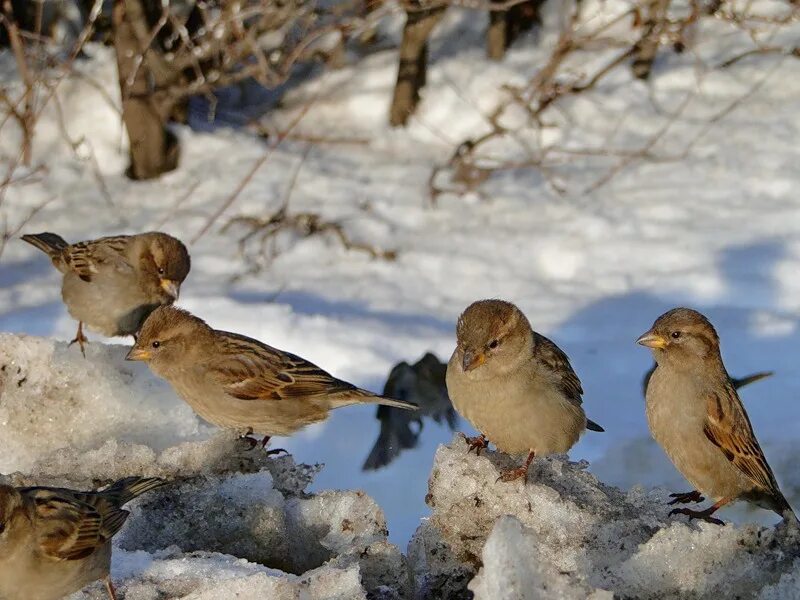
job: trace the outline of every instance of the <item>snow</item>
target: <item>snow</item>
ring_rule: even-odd
[[[0,205],[1,221],[14,228],[43,203],[21,233],[52,230],[71,240],[159,228],[188,242],[193,264],[178,303],[220,328],[245,334],[303,356],[362,387],[380,391],[392,366],[432,351],[446,361],[453,349],[455,320],[464,307],[478,298],[499,297],[517,302],[536,328],[564,348],[583,383],[587,415],[605,427],[606,434],[587,433],[569,454],[603,482],[623,490],[600,487],[567,463],[545,461],[531,471],[561,468],[587,487],[578,508],[560,512],[558,492],[536,489],[540,512],[584,531],[595,516],[581,504],[613,497],[628,513],[601,527],[611,541],[638,523],[624,560],[610,553],[612,581],[568,539],[517,513],[524,496],[483,498],[519,521],[484,522],[465,562],[441,581],[426,566],[427,581],[466,589],[480,559],[486,568],[471,589],[487,598],[508,566],[535,590],[546,584],[568,596],[605,588],[636,596],[648,582],[667,595],[679,589],[714,596],[741,541],[759,555],[752,536],[769,529],[685,525],[649,503],[653,494],[689,489],[647,433],[639,382],[652,358],[633,342],[663,311],[678,305],[692,305],[707,314],[721,334],[725,362],[733,376],[773,369],[776,375],[741,391],[761,444],[789,501],[800,507],[800,478],[795,467],[800,410],[796,352],[800,329],[800,207],[794,190],[800,189],[800,60],[772,55],[753,56],[721,71],[710,68],[730,54],[753,46],[746,33],[707,21],[690,52],[660,56],[651,82],[633,81],[626,70],[546,116],[543,130],[531,131],[526,115],[512,111],[502,117],[516,135],[493,143],[488,162],[529,159],[526,148],[551,147],[550,174],[536,168],[507,169],[490,176],[477,193],[442,193],[432,205],[427,184],[433,165],[444,164],[461,141],[488,131],[487,117],[505,97],[501,85],[526,83],[554,43],[552,30],[522,39],[500,64],[484,59],[483,20],[473,12],[451,9],[431,42],[431,67],[418,111],[404,130],[385,125],[396,68],[397,17],[380,29],[386,43],[336,71],[316,72],[259,100],[278,107],[261,118],[266,129],[281,130],[311,103],[295,132],[271,156],[208,232],[194,239],[268,149],[248,131],[196,125],[206,119],[201,106],[193,106],[193,128],[175,128],[183,148],[180,169],[152,182],[130,182],[122,174],[127,162],[112,50],[92,44],[57,90],[64,128],[53,102],[43,111],[34,140],[33,164],[47,167],[23,185],[10,186]],[[58,275],[41,252],[11,238],[0,257],[0,372],[1,471],[17,482],[84,486],[132,474],[188,477],[181,518],[153,532],[150,542],[126,529],[114,561],[128,598],[210,597],[235,584],[261,598],[276,586],[299,595],[298,581],[238,559],[267,560],[271,528],[300,526],[313,503],[327,522],[341,522],[353,510],[365,529],[314,533],[308,561],[318,563],[356,542],[384,548],[380,532],[387,527],[390,542],[404,547],[430,511],[424,500],[436,447],[451,438],[449,427],[426,421],[419,445],[379,472],[360,471],[380,428],[372,407],[350,407],[274,446],[289,449],[294,459],[263,460],[225,433],[206,425],[143,365],[123,362],[127,339],[108,346],[92,334],[86,359],[67,345],[76,327],[60,301]],[[242,226],[222,227],[234,215],[266,216],[290,195],[290,211],[314,211],[341,224],[354,240],[398,253],[394,261],[375,260],[328,237],[277,236],[278,254],[256,273],[249,270],[260,251],[255,241],[239,247]],[[765,565],[769,581],[741,568],[742,589],[765,598],[792,597],[798,582],[797,563],[787,558],[780,567]],[[598,189],[590,189],[615,163],[608,153],[636,151],[672,119],[651,160],[634,160]],[[502,544],[507,537],[526,547],[552,548],[551,535],[568,544],[559,557],[545,555],[529,569]],[[186,537],[200,513],[190,503],[190,490],[201,507],[246,519],[215,520],[195,546],[168,537]],[[380,567],[349,563],[322,572],[346,596],[357,576]],[[723,520],[774,525],[773,515],[741,505],[720,512]],[[0,133],[1,169],[19,150],[20,136],[12,119]],[[587,16],[601,7],[611,19],[627,2],[584,2]],[[7,52],[0,55],[0,81],[17,80]],[[248,527],[262,527],[263,541],[237,537]],[[588,64],[569,66],[574,73],[612,56],[599,50]],[[164,508],[150,505],[167,490],[141,500],[165,521]],[[770,43],[798,38],[797,22]],[[549,2],[545,23],[562,18],[556,2]],[[294,506],[306,488],[319,500]],[[231,93],[237,113],[246,90]],[[784,2],[758,2],[756,6],[777,10]],[[674,548],[706,548],[708,560],[696,553]],[[552,566],[577,575],[554,576]],[[302,136],[332,140],[310,144]]]

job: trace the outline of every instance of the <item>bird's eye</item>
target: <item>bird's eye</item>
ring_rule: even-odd
[[[164,275],[165,271],[164,268],[160,267],[158,269],[158,274],[160,275]]]
[[[5,531],[6,527],[6,524],[4,523],[0,523],[0,534],[1,534]]]
[[[498,347],[499,345],[499,341],[495,339],[496,340],[492,340],[489,344],[489,348],[491,349],[494,349]]]
[[[161,344],[160,341],[153,341],[152,343],[152,347],[155,348],[159,348]]]
[[[674,331],[670,334],[673,339],[677,339],[681,337],[681,332],[679,331]]]

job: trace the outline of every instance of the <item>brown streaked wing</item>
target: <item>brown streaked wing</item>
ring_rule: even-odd
[[[271,400],[294,399],[325,396],[332,393],[355,390],[355,386],[337,379],[315,365],[295,355],[278,350],[247,337],[225,332],[217,332],[220,337],[216,355],[207,365],[213,379],[223,386],[227,394],[242,400]]]
[[[781,495],[773,473],[754,434],[751,424],[737,393],[727,377],[723,393],[710,393],[706,399],[707,416],[704,431],[707,438],[720,449],[727,458],[744,474],[764,491]]]
[[[560,389],[570,401],[577,405],[581,405],[583,391],[580,380],[571,365],[567,356],[556,344],[546,337],[534,332],[535,347],[534,352],[535,357],[539,360],[551,371],[556,375],[560,382]]]
[[[92,275],[96,274],[101,265],[112,265],[119,270],[129,270],[133,267],[126,261],[124,253],[131,236],[115,236],[102,238],[96,240],[80,242],[71,245],[64,249],[63,256],[64,263],[84,281],[91,281]]]
[[[36,521],[35,525],[40,548],[45,555],[62,560],[77,560],[87,557],[108,540],[101,533],[103,517],[94,507],[60,490],[35,489],[27,491],[32,495]]]

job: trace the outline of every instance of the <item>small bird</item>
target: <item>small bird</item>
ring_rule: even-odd
[[[716,501],[706,510],[674,509],[670,514],[683,514],[718,524],[723,522],[712,516],[718,509],[735,500],[744,500],[774,511],[783,517],[796,517],[781,491],[754,434],[749,418],[722,361],[717,332],[705,316],[692,309],[676,308],[661,315],[650,329],[638,339],[638,343],[651,349],[657,364],[647,389],[646,413],[650,431],[676,467],[696,489],[685,493],[673,494],[671,504],[703,501],[703,493]]]
[[[446,379],[448,392],[455,407],[482,435],[476,438],[467,438],[470,448],[479,451],[491,440],[502,451],[513,455],[529,453],[523,467],[504,472],[498,480],[509,481],[527,477],[528,467],[535,456],[566,452],[576,443],[583,430],[603,431],[602,427],[586,418],[582,405],[582,387],[564,352],[549,339],[533,331],[527,318],[513,303],[493,299],[474,302],[462,313],[457,324],[457,345],[448,365]]]
[[[130,513],[121,506],[140,495],[165,484],[164,479],[131,477],[118,481],[102,491],[80,492],[67,489],[43,487],[17,488],[0,484],[0,599],[5,600],[56,600],[80,590],[89,583],[104,579],[110,599],[117,600],[110,577],[111,539],[121,528]]]
[[[180,287],[190,270],[190,257],[183,243],[170,235],[159,232],[115,236],[69,244],[57,234],[45,233],[23,235],[22,239],[46,253],[63,276],[62,287],[62,298],[71,316],[79,322],[77,333],[71,344],[77,342],[85,355],[84,344],[88,341],[83,332],[83,324],[107,337],[135,335],[150,312],[160,305],[171,304],[178,298]]]
[[[247,440],[252,432],[266,434],[261,443],[264,447],[272,435],[288,435],[311,423],[325,420],[331,409],[354,404],[375,403],[415,410],[415,405],[407,401],[385,398],[338,379],[303,358],[277,349],[245,336],[213,329],[198,317],[172,306],[162,306],[153,311],[145,322],[127,359],[145,361],[155,373],[169,382],[180,396],[205,420],[220,427],[239,430]]]
[[[362,468],[364,470],[375,470],[388,465],[404,450],[416,447],[426,417],[431,418],[439,424],[444,419],[453,431],[457,425],[457,415],[448,396],[445,380],[447,365],[443,363],[433,354],[428,352],[413,366],[404,361],[399,363],[391,370],[383,391],[383,396],[412,402],[418,406],[418,411],[412,412],[388,406],[377,406],[376,418],[380,421],[380,433]]]
[[[762,371],[741,378],[731,377],[730,379],[731,383],[736,390],[755,382],[772,376],[775,373],[771,371]],[[642,395],[646,398],[647,388],[651,377],[658,364],[654,362],[652,366],[645,374],[642,381]]]

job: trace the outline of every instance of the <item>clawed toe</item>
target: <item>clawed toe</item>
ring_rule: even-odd
[[[496,482],[502,481],[505,482],[509,482],[514,481],[518,479],[524,479],[527,483],[527,473],[528,471],[527,466],[518,468],[505,471],[497,478]]]
[[[674,499],[670,501],[669,500],[668,505],[692,503],[696,503],[704,501],[704,498],[699,491],[693,489],[693,491],[682,493],[674,493],[669,496]]]
[[[711,509],[696,511],[686,508],[677,508],[670,511],[669,516],[677,514],[682,514],[688,516],[690,520],[695,519],[700,519],[707,522],[722,526],[724,522],[716,517],[711,516],[715,509],[712,507]]]
[[[464,433],[460,433],[468,445],[468,453],[475,449],[476,455],[480,456],[482,450],[488,447],[488,441],[486,437],[482,435],[473,437],[467,437]]]

